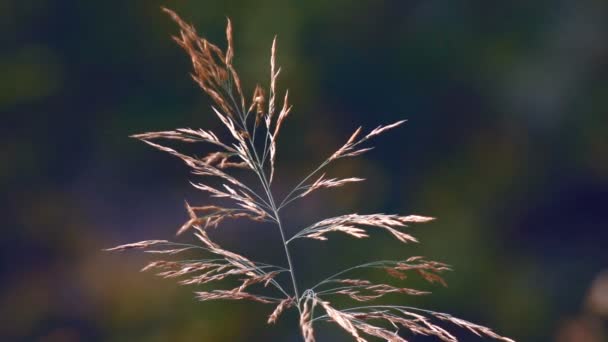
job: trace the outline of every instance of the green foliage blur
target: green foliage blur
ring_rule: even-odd
[[[392,303],[411,304],[449,313],[485,325],[519,341],[606,341],[606,311],[591,309],[588,291],[593,280],[608,263],[608,2],[599,0],[565,1],[409,1],[395,0],[125,1],[7,0],[0,2],[0,161],[0,206],[4,218],[0,244],[0,341],[300,341],[295,314],[287,314],[274,327],[265,324],[272,307],[253,303],[195,302],[191,289],[138,271],[151,257],[135,253],[111,254],[100,250],[119,244],[148,239],[174,239],[174,232],[187,218],[182,202],[209,203],[209,198],[188,186],[192,177],[180,162],[127,137],[133,133],[186,127],[219,129],[206,98],[189,77],[189,58],[169,39],[178,29],[160,10],[161,5],[172,8],[208,38],[223,47],[226,15],[234,22],[236,66],[249,94],[257,83],[268,83],[270,43],[278,34],[279,89],[289,89],[294,108],[279,141],[276,193],[283,194],[310,170],[343,143],[360,124],[368,128],[406,118],[407,124],[375,140],[375,149],[360,159],[340,162],[330,169],[330,175],[364,177],[367,182],[320,193],[294,204],[286,213],[289,233],[331,214],[379,212],[430,215],[439,220],[410,228],[421,244],[403,245],[380,233],[365,241],[337,236],[328,242],[300,241],[294,243],[295,267],[303,288],[345,267],[365,261],[422,255],[451,264],[456,270],[447,275],[448,288],[424,286],[435,294],[424,298],[390,297]],[[237,222],[219,228],[215,236],[221,243],[255,259],[284,264],[278,233],[273,227]],[[316,325],[320,341],[348,341],[347,337],[331,325]],[[458,331],[463,341],[480,341],[475,336]],[[601,326],[579,322],[592,316]]]

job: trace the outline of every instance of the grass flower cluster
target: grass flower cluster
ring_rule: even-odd
[[[164,9],[180,27],[180,35],[173,38],[190,56],[193,67],[192,78],[213,101],[212,111],[226,128],[228,137],[221,138],[210,130],[188,128],[140,134],[134,137],[185,162],[197,179],[216,178],[220,185],[214,186],[200,182],[191,182],[194,187],[229,204],[196,206],[186,203],[189,220],[178,229],[177,234],[192,233],[199,243],[194,244],[171,242],[167,240],[149,240],[117,246],[108,250],[117,251],[136,249],[163,256],[178,255],[187,251],[199,253],[201,258],[184,260],[158,260],[150,262],[143,270],[156,272],[159,277],[179,279],[179,284],[194,285],[223,282],[228,279],[239,282],[234,288],[194,292],[199,300],[248,300],[275,306],[269,311],[268,324],[275,323],[286,310],[298,310],[301,335],[306,342],[315,342],[315,322],[334,322],[358,342],[373,338],[394,342],[407,340],[399,334],[406,330],[419,335],[434,336],[443,341],[454,342],[457,338],[441,326],[441,322],[453,324],[479,335],[506,341],[512,340],[498,335],[488,328],[443,313],[397,305],[378,305],[366,304],[389,294],[420,296],[429,292],[389,283],[402,283],[411,276],[417,276],[428,282],[445,285],[441,273],[449,270],[449,265],[415,256],[403,260],[370,262],[348,268],[326,278],[310,288],[301,290],[290,252],[292,244],[309,240],[327,240],[333,234],[345,234],[357,239],[368,238],[370,230],[377,229],[386,232],[402,243],[417,242],[415,238],[404,230],[408,225],[429,222],[432,218],[418,215],[352,214],[328,218],[312,224],[291,236],[286,235],[281,215],[285,207],[319,189],[334,188],[364,180],[359,178],[328,178],[323,171],[328,165],[341,159],[356,157],[372,149],[367,144],[369,140],[402,124],[404,121],[379,126],[368,132],[358,128],[346,142],[301,181],[283,198],[276,198],[273,192],[278,139],[282,126],[292,109],[288,101],[288,91],[280,97],[276,88],[280,70],[276,62],[276,37],[272,44],[270,58],[270,86],[266,89],[256,85],[251,97],[246,97],[238,75],[233,65],[234,54],[232,27],[229,19],[226,30],[227,46],[225,51],[198,35],[194,27],[185,22],[173,11]],[[259,262],[224,248],[208,235],[209,230],[218,227],[225,219],[243,219],[275,224],[281,237],[286,265],[280,266]],[[214,152],[202,157],[188,155],[161,144],[162,140],[188,143],[206,143],[215,148]],[[353,276],[360,269],[374,269],[385,274],[391,282],[381,283]],[[340,295],[360,304],[343,307],[333,304]],[[253,173],[256,185],[243,181],[242,173]]]

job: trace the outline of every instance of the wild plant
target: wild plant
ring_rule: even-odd
[[[365,134],[360,126],[346,142],[302,180],[283,198],[277,199],[273,191],[278,138],[282,125],[291,111],[286,90],[279,110],[277,84],[280,69],[276,62],[276,36],[272,44],[270,56],[270,84],[267,95],[260,85],[256,86],[250,101],[246,101],[239,77],[233,65],[234,48],[231,22],[229,18],[226,29],[227,47],[226,51],[198,36],[194,28],[169,9],[164,9],[181,28],[180,35],[173,38],[187,53],[191,59],[194,71],[191,77],[213,101],[212,110],[227,130],[229,142],[209,130],[186,128],[133,135],[138,139],[185,162],[195,176],[219,179],[221,186],[213,186],[199,182],[191,182],[192,186],[217,198],[228,200],[232,205],[185,206],[190,219],[177,230],[177,236],[190,231],[198,240],[198,244],[171,242],[167,240],[147,240],[107,249],[113,251],[141,249],[148,253],[171,255],[196,251],[206,256],[198,259],[152,261],[141,270],[154,271],[163,278],[181,278],[178,283],[184,285],[201,285],[231,279],[238,281],[240,285],[234,288],[194,292],[200,301],[221,299],[230,300],[248,300],[275,306],[266,322],[274,324],[285,310],[298,310],[301,335],[306,342],[315,342],[314,325],[319,322],[334,322],[359,342],[373,336],[388,341],[407,341],[399,332],[406,329],[415,334],[436,337],[443,341],[458,341],[456,337],[437,324],[442,321],[467,329],[475,334],[505,341],[513,340],[498,335],[488,328],[443,313],[400,305],[372,305],[364,304],[389,294],[426,295],[430,292],[352,277],[353,272],[364,269],[374,269],[401,283],[412,274],[429,283],[446,284],[440,274],[451,269],[448,265],[416,256],[394,261],[373,261],[351,267],[323,279],[311,288],[300,290],[290,251],[292,244],[306,240],[326,240],[334,233],[341,233],[359,239],[368,238],[370,229],[384,230],[402,243],[417,242],[416,238],[403,231],[408,225],[427,222],[434,218],[416,215],[351,214],[328,218],[309,225],[291,236],[287,236],[281,215],[285,207],[319,189],[340,187],[349,183],[364,181],[360,178],[329,178],[323,171],[328,165],[341,159],[356,157],[370,150],[366,143],[371,139],[402,124],[404,121],[378,126]],[[224,248],[210,238],[208,231],[219,226],[225,219],[244,219],[275,224],[281,239],[287,266],[280,266],[259,262]],[[214,147],[215,151],[203,157],[191,156],[160,144],[157,140],[170,140],[187,143],[207,143]],[[363,304],[337,308],[331,301],[338,295]],[[237,168],[253,174],[259,184],[247,184],[234,173]],[[275,295],[260,294],[264,287],[274,288]]]

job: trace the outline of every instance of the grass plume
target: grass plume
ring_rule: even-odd
[[[246,300],[273,305],[267,323],[274,324],[286,310],[298,310],[301,335],[306,342],[315,342],[315,324],[319,322],[334,322],[357,342],[364,342],[371,337],[393,342],[406,340],[398,334],[403,329],[416,334],[436,337],[443,341],[454,342],[458,339],[439,324],[445,322],[466,329],[477,335],[508,341],[513,340],[498,335],[488,328],[443,313],[397,305],[353,305],[339,308],[331,302],[336,297],[344,297],[356,302],[366,303],[390,294],[418,296],[431,292],[352,277],[357,269],[377,269],[392,281],[403,282],[413,275],[431,284],[446,285],[441,273],[450,270],[448,265],[416,256],[401,260],[376,261],[350,267],[326,278],[310,288],[299,292],[297,275],[291,259],[290,245],[299,241],[314,240],[327,240],[334,234],[344,234],[358,239],[369,238],[369,229],[379,229],[391,235],[401,243],[416,243],[416,238],[403,230],[409,225],[427,222],[434,218],[417,215],[352,214],[329,218],[309,225],[290,237],[286,236],[281,217],[282,208],[320,189],[334,188],[364,180],[360,178],[328,178],[322,171],[330,164],[344,158],[356,157],[373,149],[366,144],[371,139],[401,125],[404,121],[379,126],[365,134],[360,126],[347,141],[304,178],[280,201],[273,195],[272,184],[275,174],[278,138],[282,126],[292,109],[288,101],[288,92],[279,97],[276,82],[281,71],[276,62],[277,38],[273,39],[270,55],[270,83],[267,94],[261,86],[256,86],[250,101],[245,98],[239,77],[233,65],[234,50],[232,25],[229,19],[226,30],[227,44],[225,51],[198,35],[194,27],[183,20],[172,10],[163,9],[180,26],[180,34],[173,39],[187,52],[193,66],[192,78],[213,101],[212,111],[226,128],[229,138],[221,139],[211,130],[185,128],[133,135],[138,139],[185,162],[196,176],[217,178],[222,185],[211,186],[203,182],[192,182],[193,186],[215,198],[228,199],[232,206],[215,205],[193,206],[186,202],[188,219],[177,231],[178,236],[190,231],[198,241],[197,245],[163,240],[149,240],[121,245],[107,250],[120,251],[135,249],[158,255],[178,255],[186,251],[196,251],[205,256],[195,260],[154,260],[144,267],[141,271],[154,271],[160,277],[177,279],[181,285],[219,284],[228,278],[237,281],[238,287],[195,292],[197,300]],[[242,219],[273,223],[281,237],[287,267],[257,262],[223,247],[209,237],[207,230],[218,227],[225,219]],[[188,143],[204,142],[217,149],[204,157],[190,156],[160,144],[164,139]],[[259,184],[249,186],[234,173],[235,168],[253,173]],[[261,294],[264,287],[273,288],[274,295]],[[290,283],[277,276],[288,273]],[[261,187],[262,191],[252,190]]]

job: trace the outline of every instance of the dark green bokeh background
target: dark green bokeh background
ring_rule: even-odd
[[[178,29],[159,9],[161,5],[173,8],[209,38],[223,46],[226,15],[233,19],[236,43],[236,64],[249,91],[257,81],[267,85],[269,49],[273,34],[279,35],[280,89],[289,88],[294,109],[280,139],[277,186],[279,195],[342,143],[360,123],[368,128],[406,118],[409,123],[375,141],[376,149],[359,159],[335,164],[331,175],[365,177],[368,182],[313,195],[288,212],[289,232],[328,214],[386,212],[414,213],[439,217],[432,223],[411,228],[422,244],[402,246],[381,233],[364,242],[337,237],[330,242],[298,242],[294,251],[303,288],[333,272],[367,259],[398,258],[421,254],[453,264],[455,271],[447,275],[450,288],[434,288],[435,295],[419,299],[393,297],[392,302],[409,303],[455,314],[486,325],[520,341],[555,341],[568,320],[583,312],[586,293],[593,278],[607,265],[608,221],[608,2],[599,0],[567,1],[347,1],[343,0],[181,1],[7,1],[0,2],[0,112],[2,116],[0,185],[3,228],[0,240],[0,339],[8,341],[299,341],[295,315],[285,315],[276,327],[264,325],[270,306],[248,303],[194,302],[191,290],[137,271],[147,259],[137,254],[116,255],[100,252],[102,248],[143,239],[170,238],[186,217],[183,200],[206,204],[207,197],[190,189],[186,166],[127,137],[134,133],[183,127],[219,128],[208,107],[208,100],[189,78],[189,60],[169,38]],[[284,263],[275,228],[241,223],[218,230],[217,239],[253,258]],[[335,327],[319,324],[320,341],[348,340]],[[479,341],[465,333],[463,341]]]

